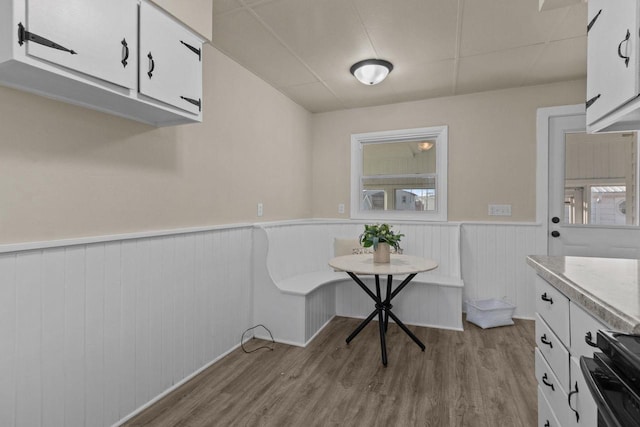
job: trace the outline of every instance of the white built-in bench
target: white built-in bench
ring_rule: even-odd
[[[304,346],[336,315],[364,318],[373,310],[373,301],[343,272],[335,272],[326,264],[334,255],[334,239],[339,238],[357,239],[363,229],[363,222],[347,221],[309,221],[258,225],[254,227],[254,321],[269,328],[276,341]],[[462,294],[464,285],[461,275],[460,250],[460,225],[453,223],[403,223],[394,225],[394,229],[406,235],[401,242],[405,254],[422,256],[436,260],[440,265],[436,270],[418,274],[407,288],[393,300],[394,310],[406,324],[462,330]],[[365,283],[371,284],[373,279],[365,279]],[[401,275],[393,280],[402,280]]]

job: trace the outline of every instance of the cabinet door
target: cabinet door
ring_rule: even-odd
[[[597,427],[597,406],[585,381],[579,365],[579,358],[571,357],[571,373],[572,381],[568,397],[568,402],[571,412],[568,418],[568,426],[593,427]]]
[[[106,81],[128,88],[135,88],[137,72],[137,5],[134,0],[27,0],[27,18],[23,28],[32,35],[26,37],[27,54]]]
[[[142,2],[140,8],[140,62],[139,93],[195,114],[199,114],[201,110],[202,84],[201,40],[183,26],[159,9],[146,2]]]
[[[634,0],[589,0],[588,5],[589,28],[588,33],[587,78],[587,124],[589,125],[636,96],[638,91],[638,2]]]
[[[601,329],[607,329],[607,327],[589,314],[579,306],[572,302],[570,304],[570,312],[571,324],[570,328],[571,338],[571,354],[577,357],[582,356],[592,357],[593,353],[599,350],[596,345],[596,341],[597,331]]]

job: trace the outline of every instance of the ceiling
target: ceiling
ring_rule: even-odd
[[[213,45],[311,112],[320,112],[401,102],[577,79],[586,77],[586,38],[587,6],[582,0],[573,0],[574,5],[538,11],[538,0],[213,0]],[[376,86],[364,86],[348,72],[353,63],[369,58],[386,59],[394,64],[394,69],[386,80]]]

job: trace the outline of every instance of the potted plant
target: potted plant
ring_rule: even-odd
[[[389,224],[378,224],[368,225],[364,224],[365,230],[360,236],[359,239],[361,245],[366,248],[373,247],[374,253],[374,262],[379,263],[390,263],[390,247],[393,247],[397,252],[400,248],[399,243],[404,234],[394,232]]]

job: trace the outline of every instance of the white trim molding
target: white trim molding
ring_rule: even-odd
[[[402,220],[439,221],[447,221],[447,193],[448,137],[448,125],[431,127],[394,130],[355,134],[351,134],[351,219]],[[364,144],[372,144],[390,142],[416,141],[423,139],[436,139],[436,213],[407,211],[364,211],[360,210],[361,177],[363,172],[362,157],[362,149]]]

